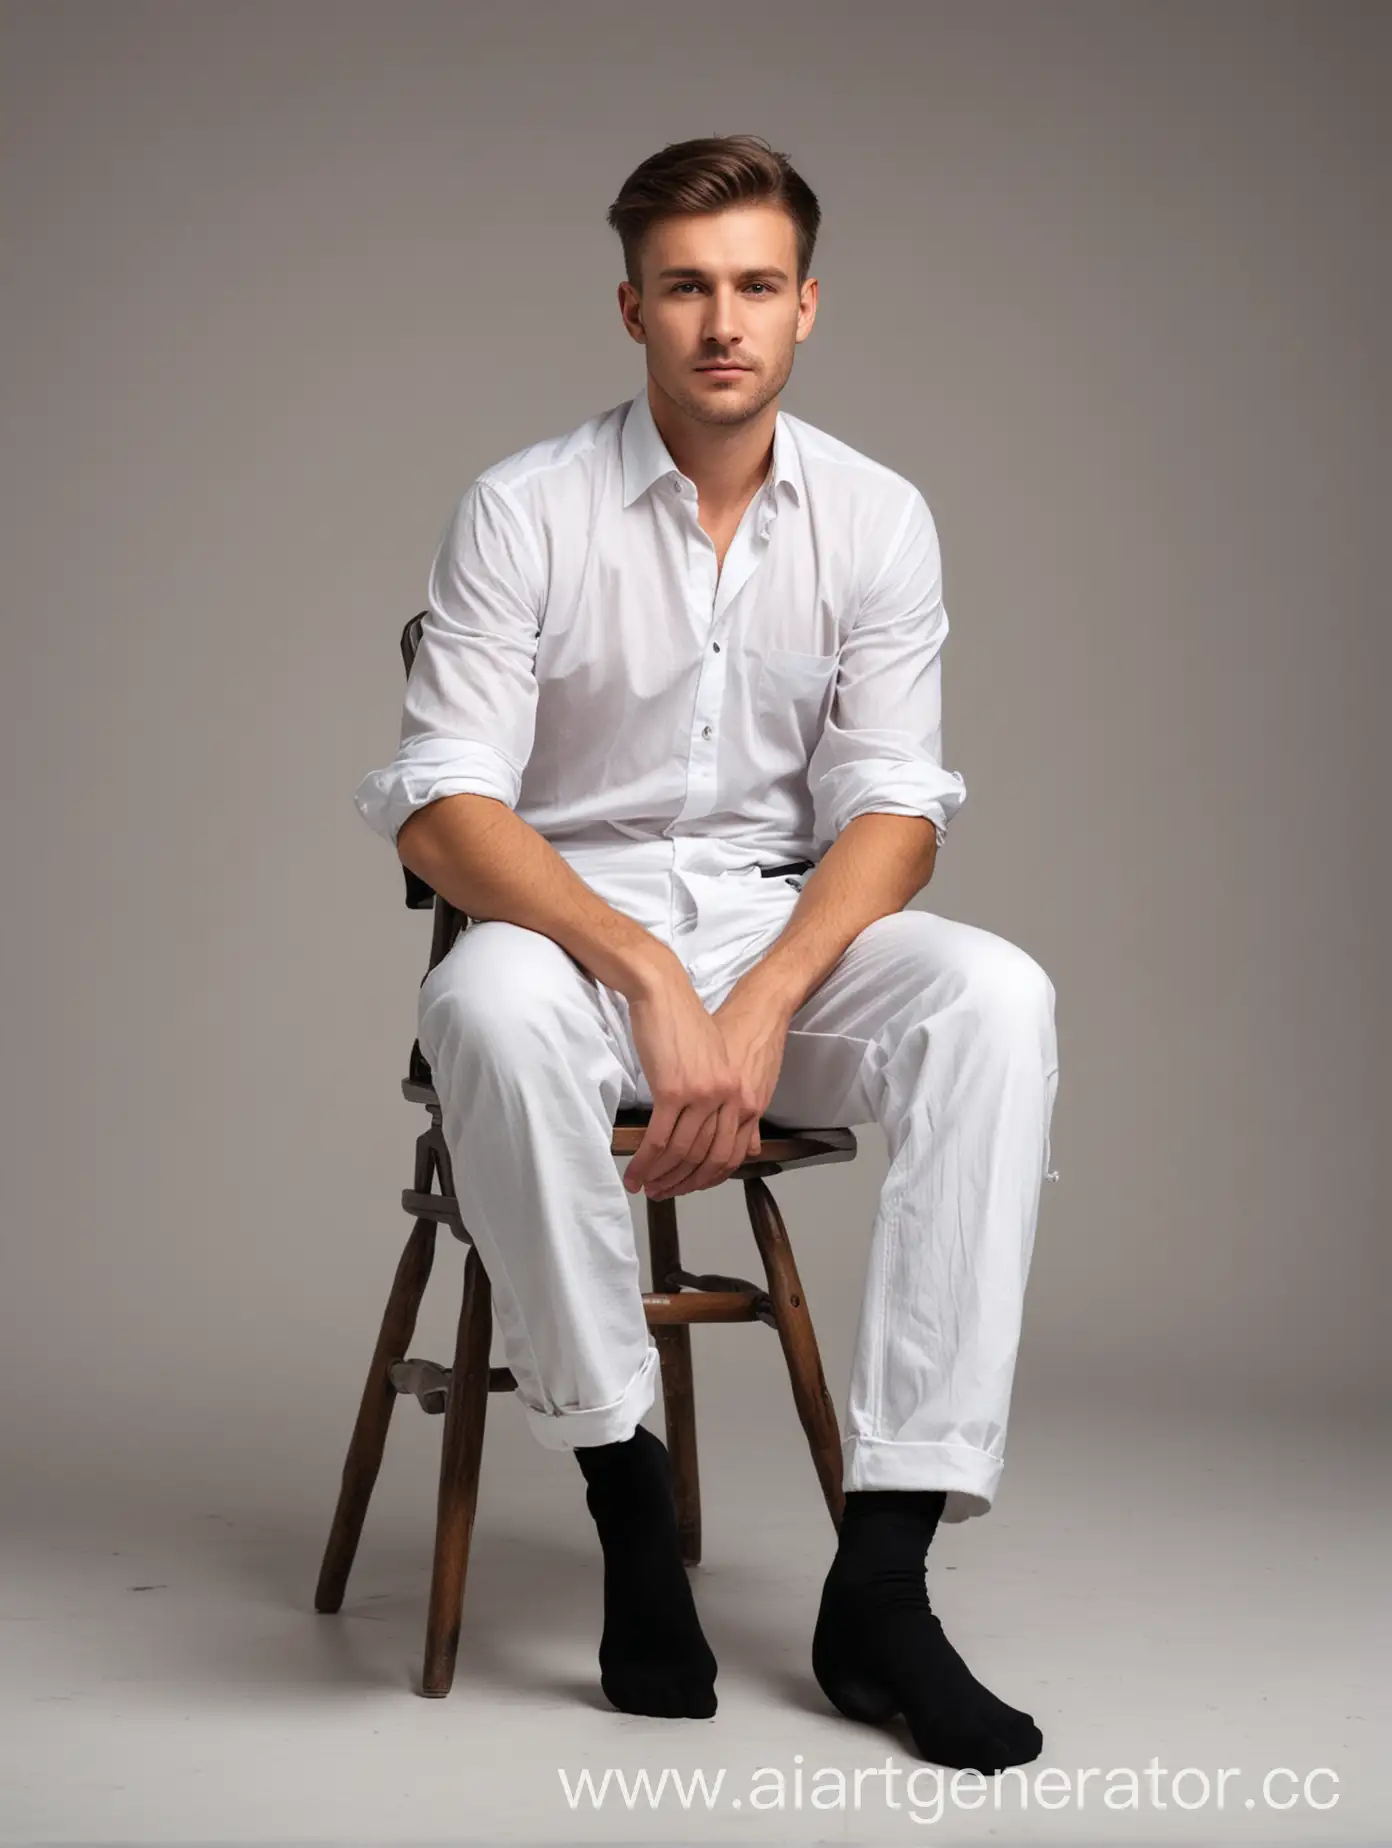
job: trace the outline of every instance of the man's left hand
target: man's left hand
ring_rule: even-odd
[[[737,1154],[731,1165],[723,1167],[708,1161],[686,1161],[664,1173],[655,1173],[645,1190],[648,1199],[662,1199],[710,1187],[728,1178],[746,1160],[757,1158],[760,1147],[757,1127],[778,1083],[791,1017],[785,1009],[748,980],[737,984],[712,1016],[723,1032],[732,1062],[748,1076],[758,1100],[756,1112],[738,1129]]]

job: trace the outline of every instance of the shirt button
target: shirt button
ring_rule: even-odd
[[[712,729],[710,725],[707,725],[702,728],[702,736],[709,739],[712,735]]]
[[[716,642],[712,644],[713,652],[720,652],[720,644]]]

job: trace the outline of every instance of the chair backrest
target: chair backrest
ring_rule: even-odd
[[[429,910],[438,898],[432,888],[420,877],[403,865],[406,887],[406,903],[408,908]],[[419,644],[425,612],[420,612],[408,621],[401,634],[400,645],[408,681]]]

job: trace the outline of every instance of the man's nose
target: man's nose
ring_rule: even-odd
[[[708,341],[733,357],[737,357],[733,347],[739,336],[737,304],[733,294],[728,295],[718,291],[712,297],[706,328],[706,337]]]

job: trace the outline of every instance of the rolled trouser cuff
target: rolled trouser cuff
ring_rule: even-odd
[[[658,1348],[650,1341],[642,1363],[619,1398],[599,1407],[542,1409],[522,1400],[525,1416],[534,1435],[543,1446],[555,1450],[567,1450],[625,1440],[631,1436],[655,1400],[660,1365]]]
[[[905,1442],[854,1436],[842,1440],[844,1491],[871,1489],[939,1489],[947,1491],[942,1520],[951,1523],[989,1512],[994,1500],[1003,1467],[1003,1459],[974,1447],[941,1442]]]

